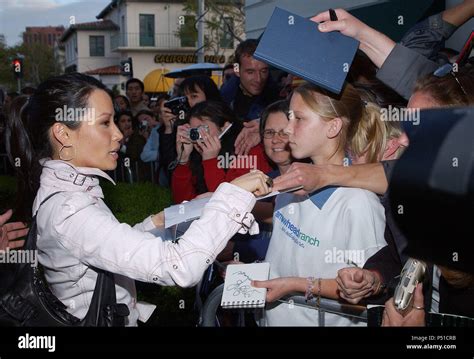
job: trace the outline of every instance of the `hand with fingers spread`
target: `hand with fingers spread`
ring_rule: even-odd
[[[248,173],[233,180],[231,184],[235,185],[243,189],[253,193],[256,196],[261,196],[270,193],[272,189],[269,185],[270,184],[269,177],[262,172],[258,170],[253,170]]]
[[[413,303],[411,309],[406,313],[404,315],[397,310],[394,304],[393,298],[390,298],[385,304],[385,308],[382,321],[382,326],[393,327],[417,327],[426,325],[425,321],[424,298],[422,290],[422,285],[423,284],[419,283],[416,288],[414,294]]]
[[[364,298],[378,294],[382,282],[377,273],[361,268],[348,267],[339,270],[336,279],[338,286],[339,296],[343,299],[352,304],[357,304]]]
[[[13,249],[21,247],[24,245],[24,240],[19,240],[19,238],[26,236],[29,230],[24,223],[20,222],[7,223],[11,217],[13,213],[11,209],[0,215],[0,250]]]
[[[243,123],[244,127],[239,134],[235,142],[235,155],[247,155],[251,149],[260,143],[261,139],[259,129],[259,123],[256,119],[251,121],[245,122]]]
[[[188,136],[188,130],[192,127],[188,124],[183,124],[185,125],[178,126],[177,130],[176,141],[176,145],[177,157],[180,163],[184,163],[189,161],[189,157],[193,149],[193,145],[191,141]]]
[[[200,127],[199,132],[202,138],[202,141],[199,141],[194,144],[194,148],[202,155],[202,161],[214,158],[218,156],[221,149],[221,144],[220,140],[217,136],[213,136],[201,128]]]

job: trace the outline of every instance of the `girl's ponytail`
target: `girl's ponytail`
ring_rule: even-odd
[[[381,118],[381,109],[377,104],[370,102],[364,103],[363,110],[361,113],[361,118],[358,122],[353,135],[349,140],[348,146],[353,155],[360,157],[360,156],[365,155],[366,161],[368,163],[378,162],[380,154],[384,151],[387,139],[386,130]]]

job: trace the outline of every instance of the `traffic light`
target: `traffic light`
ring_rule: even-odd
[[[133,76],[133,64],[132,59],[130,56],[127,60],[121,61],[121,75],[126,76],[127,76],[130,78],[134,77]]]
[[[19,58],[14,58],[12,61],[12,67],[15,78],[18,79],[23,78],[23,59]]]

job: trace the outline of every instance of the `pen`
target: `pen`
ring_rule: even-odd
[[[338,18],[334,9],[329,9],[330,19],[330,21],[337,21],[338,19]]]
[[[218,138],[221,139],[226,132],[231,128],[233,124],[231,123],[219,136]]]

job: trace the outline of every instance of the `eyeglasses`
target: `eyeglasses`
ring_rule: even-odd
[[[277,133],[280,137],[281,138],[286,139],[290,136],[286,133],[285,133],[283,129],[279,131],[278,132],[272,129],[268,129],[263,131],[263,137],[267,139],[272,139]]]
[[[449,74],[450,73],[454,78],[459,85],[463,93],[467,96],[467,93],[458,78],[455,71],[453,71],[453,65],[449,63],[438,68],[433,74],[435,76],[439,78],[441,78]]]

